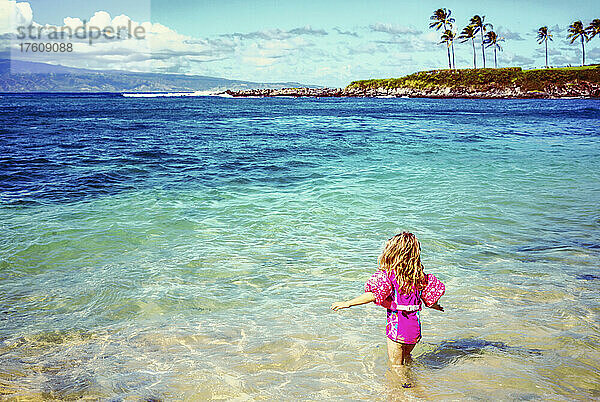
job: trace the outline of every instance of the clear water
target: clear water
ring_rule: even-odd
[[[473,399],[600,399],[600,100],[253,99],[197,98],[127,99],[111,95],[81,97],[41,95],[0,97],[0,398],[201,399]],[[385,311],[373,304],[332,313],[330,303],[357,295],[372,272],[383,241],[400,230],[412,230],[422,241],[425,268],[446,283],[445,312],[422,311],[423,338],[416,348],[410,374],[416,387],[405,390],[388,370],[384,333]]]

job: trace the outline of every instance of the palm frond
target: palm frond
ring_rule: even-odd
[[[459,36],[458,35],[458,39],[462,39],[461,42],[462,44],[470,39],[474,38],[477,32],[475,27],[472,25],[467,25],[461,32]]]
[[[446,43],[448,47],[450,47],[455,38],[455,34],[452,30],[448,29],[441,35],[441,41],[439,42],[440,44],[445,43]]]
[[[429,24],[429,28],[436,28],[434,29],[439,30],[443,25],[443,23],[439,21],[435,22],[433,22]]]
[[[438,30],[449,25],[451,26],[455,19],[451,18],[450,19],[451,11],[444,8],[439,8],[441,9],[434,10],[433,15],[429,18],[435,22],[431,22],[429,26],[430,29],[434,28]]]
[[[547,26],[543,26],[538,29],[538,31],[537,40],[539,44],[543,43],[544,41],[548,41],[548,40],[552,41],[552,36],[549,32]]]
[[[496,32],[492,31],[490,31],[486,33],[483,43],[487,45],[486,48],[493,47],[501,51],[503,50],[499,43],[497,43],[506,40],[502,37],[499,37]]]
[[[587,41],[589,41],[589,38],[585,28],[584,30],[584,28],[583,24],[580,20],[574,22],[569,26],[568,30],[569,34],[567,35],[567,39],[571,39],[571,45],[576,40],[582,38]]]
[[[600,19],[594,19],[586,29],[586,33],[589,35],[588,41],[595,37],[595,36],[600,34]]]

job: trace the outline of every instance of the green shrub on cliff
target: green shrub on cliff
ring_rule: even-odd
[[[419,72],[399,78],[362,80],[352,82],[347,88],[365,89],[386,88],[384,89],[403,88],[425,89],[442,87],[453,88],[470,88],[483,90],[493,87],[520,87],[524,90],[533,91],[543,90],[548,86],[563,85],[582,81],[600,84],[600,65],[582,67],[530,70],[523,71],[520,67],[493,69],[489,68],[483,69],[437,70]]]

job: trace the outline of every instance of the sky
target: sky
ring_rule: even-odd
[[[84,68],[194,74],[261,82],[297,81],[302,83],[339,87],[359,79],[396,77],[422,70],[448,68],[446,46],[439,43],[440,33],[428,28],[430,17],[435,9],[443,7],[451,10],[456,21],[454,29],[460,32],[474,14],[485,15],[503,41],[497,55],[499,67],[516,66],[531,68],[544,66],[544,48],[536,42],[536,30],[546,24],[554,37],[549,44],[550,64],[557,66],[581,64],[581,43],[569,44],[566,29],[574,20],[582,20],[585,26],[600,15],[598,0],[587,0],[572,2],[547,0],[467,1],[336,0],[322,1],[265,0],[261,1],[219,0],[143,0],[63,1],[31,0],[24,2],[0,0],[0,15],[11,16],[0,23],[1,33],[13,32],[16,26],[32,25],[41,26],[113,25],[130,19],[137,26],[144,27],[144,39],[98,40],[91,44],[84,40],[73,40],[73,52],[24,54],[18,47],[22,41],[14,38],[5,46],[11,47],[11,57]],[[458,68],[472,68],[473,56],[471,44],[455,42],[456,64]],[[600,35],[586,44],[586,63],[600,63]],[[493,66],[493,50],[487,49],[486,65]],[[477,47],[477,64],[481,67],[481,49]]]

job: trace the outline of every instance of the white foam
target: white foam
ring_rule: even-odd
[[[224,93],[220,93],[212,91],[195,91],[193,92],[178,92],[156,93],[122,93],[122,97],[146,98],[165,97],[187,97],[208,96],[212,96],[229,97],[232,96]]]

